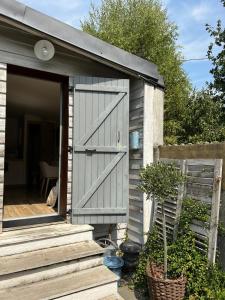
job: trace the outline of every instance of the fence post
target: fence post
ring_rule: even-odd
[[[185,193],[185,191],[186,183],[184,182],[179,186],[178,191],[177,201],[176,214],[175,223],[174,227],[173,236],[173,240],[175,241],[177,237],[178,230],[180,217],[182,208],[182,204]],[[186,160],[181,160],[180,169],[182,175],[186,175],[187,171],[187,167]]]
[[[220,202],[221,188],[222,170],[222,166],[223,160],[221,159],[217,159],[215,163],[214,174],[213,191],[212,200],[211,215],[210,222],[208,246],[208,259],[209,263],[213,264],[215,263],[217,247],[217,241],[219,217]]]

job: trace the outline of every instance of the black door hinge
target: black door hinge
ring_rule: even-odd
[[[69,92],[71,92],[71,94],[74,90],[74,86],[69,86]]]
[[[72,146],[68,146],[68,152],[72,154],[73,152],[73,147]]]

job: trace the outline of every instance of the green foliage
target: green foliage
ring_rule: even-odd
[[[136,271],[134,274],[133,279],[135,287],[142,288],[140,289],[146,290],[147,288],[146,275],[146,269],[147,263],[150,259],[151,260],[158,263],[159,264],[163,264],[163,243],[161,239],[159,239],[159,235],[158,232],[157,227],[154,227],[152,231],[148,236],[147,242],[145,244],[143,251],[140,253],[138,266]]]
[[[150,61],[157,65],[160,73],[163,77],[165,82],[165,135],[174,142],[178,141],[175,136],[179,135],[180,123],[182,121],[190,90],[190,84],[182,67],[182,56],[177,45],[178,32],[177,27],[173,22],[169,21],[166,9],[163,8],[160,0],[102,0],[99,7],[92,5],[88,16],[81,25],[83,30],[105,41]],[[171,126],[173,132],[171,135]]]
[[[178,237],[176,241],[169,244],[168,249],[168,278],[176,278],[183,274],[187,277],[186,295],[185,299],[194,300],[208,300],[225,299],[225,271],[224,273],[216,263],[214,266],[208,266],[207,255],[199,251],[196,247],[196,235],[190,230],[190,225],[194,219],[206,223],[208,220],[208,205],[192,199],[185,199],[183,202],[181,218],[179,225]],[[136,288],[141,288],[146,289],[146,272],[145,272],[147,261],[150,259],[158,264],[162,264],[163,258],[163,247],[156,228],[149,234],[148,240],[140,256],[138,267],[134,276],[134,284]]]
[[[154,199],[162,203],[166,200],[167,197],[171,197],[176,196],[178,187],[183,181],[184,183],[185,177],[181,173],[181,171],[173,164],[168,164],[161,162],[155,162],[154,164],[148,165],[143,169],[142,169],[140,173],[140,177],[141,181],[140,188],[146,194],[148,198],[152,195]]]
[[[225,129],[223,121],[223,117],[222,104],[214,101],[213,97],[206,91],[202,91],[200,92],[195,92],[189,97],[183,120],[181,125],[182,131],[180,129],[180,136],[178,136],[178,143],[189,143],[221,141],[225,140]]]
[[[168,252],[167,244],[166,221],[164,205],[165,200],[169,197],[175,197],[177,194],[177,188],[185,179],[180,170],[173,164],[168,164],[161,162],[157,162],[150,165],[148,165],[143,169],[141,170],[140,175],[141,183],[139,187],[147,196],[148,199],[151,196],[153,196],[155,201],[161,202],[162,206],[162,212],[163,234],[163,244],[164,252],[163,250],[164,261],[163,266],[164,264],[164,278],[166,279],[168,275],[168,259],[167,250]]]
[[[208,51],[208,58],[211,60],[213,67],[210,72],[213,76],[213,81],[209,84],[209,88],[211,91],[213,95],[215,100],[221,102],[225,105],[225,62],[225,29],[222,25],[221,20],[217,20],[217,25],[215,29],[209,25],[207,23],[206,28],[206,29],[210,35],[214,40],[209,46]],[[221,0],[222,5],[225,7],[225,0]]]
[[[198,201],[191,198],[188,198],[183,201],[182,208],[182,213],[179,222],[179,228],[180,234],[183,230],[185,231],[189,230],[191,224],[193,220],[196,220],[201,222],[205,228],[208,227],[210,206],[209,204]]]
[[[213,75],[213,81],[208,86],[210,91],[193,92],[191,96],[191,86],[182,67],[182,55],[177,45],[178,31],[177,27],[173,22],[169,21],[166,9],[161,5],[161,0],[102,0],[100,6],[92,5],[88,16],[81,24],[83,30],[103,40],[141,57],[151,61],[157,65],[161,74],[164,78],[165,84],[165,107],[164,130],[164,143],[169,144],[192,143],[202,142],[225,141],[225,130],[224,126],[225,114],[225,110],[222,104],[225,104],[225,32],[220,20],[215,29],[208,25],[205,28],[214,39],[214,43],[209,44],[208,57],[212,61],[213,67],[211,71]],[[225,0],[220,1],[225,5]]]

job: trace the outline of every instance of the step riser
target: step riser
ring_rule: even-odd
[[[113,282],[104,285],[92,288],[79,292],[69,295],[61,297],[56,297],[50,299],[65,300],[97,300],[110,295],[113,293],[117,294],[117,282]],[[51,300],[48,298],[49,299],[46,298],[42,300]]]
[[[8,246],[2,246],[1,249],[0,253],[0,257],[6,256],[23,253],[47,248],[53,247],[70,244],[79,242],[92,240],[92,231],[86,231],[88,232],[83,232],[75,234],[68,235],[51,238],[35,241],[28,241],[23,243],[10,245]]]
[[[3,276],[0,277],[0,289],[10,288],[27,284],[29,284],[57,277],[92,268],[98,266],[102,265],[103,260],[102,257],[96,256],[98,257],[89,257],[75,261],[67,262],[54,265],[30,271],[26,271]]]

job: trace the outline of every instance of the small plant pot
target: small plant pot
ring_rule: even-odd
[[[153,263],[148,263],[147,266],[146,270],[147,278],[148,282],[149,294],[150,295],[152,300],[183,300],[185,295],[186,279],[183,275],[179,278],[175,279],[164,279],[163,276],[163,267],[160,267]]]

